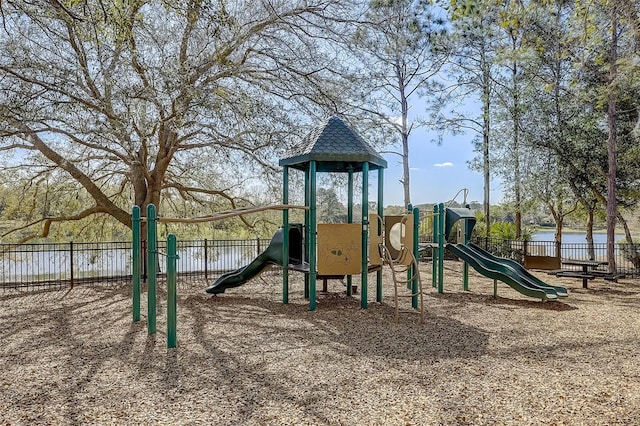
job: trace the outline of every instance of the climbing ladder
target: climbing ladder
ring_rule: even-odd
[[[402,246],[396,259],[393,258],[389,250],[384,243],[380,243],[379,246],[380,255],[384,263],[390,267],[392,274],[394,285],[395,322],[398,323],[400,312],[417,312],[414,310],[400,310],[399,305],[399,298],[418,298],[418,307],[421,323],[424,323],[423,297],[422,284],[418,263],[412,251]],[[411,290],[411,294],[399,294],[398,286],[400,285]]]

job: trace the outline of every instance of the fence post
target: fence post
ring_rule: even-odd
[[[148,276],[147,280],[148,304],[148,334],[156,334],[156,280],[157,258],[156,224],[156,207],[152,204],[147,205],[147,260]]]
[[[73,289],[74,287],[74,258],[73,241],[71,241],[70,244],[70,288]]]
[[[523,256],[528,256],[528,240],[525,239],[523,242]],[[524,263],[524,260],[523,261]]]
[[[177,272],[176,261],[178,259],[177,252],[177,245],[176,236],[173,234],[169,234],[167,242],[167,299],[167,348],[175,348],[177,344],[177,300],[176,277]]]
[[[208,280],[208,241],[205,237],[204,242],[204,274],[205,280]]]

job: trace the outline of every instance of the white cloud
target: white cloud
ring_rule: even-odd
[[[454,164],[451,162],[444,162],[442,163],[438,163],[434,164],[434,167],[452,167]]]

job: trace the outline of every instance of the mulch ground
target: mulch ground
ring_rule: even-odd
[[[493,281],[471,272],[470,291],[461,291],[460,263],[446,262],[444,295],[431,288],[430,265],[423,265],[425,324],[421,324],[417,314],[402,314],[395,324],[392,280],[385,274],[383,303],[375,303],[375,280],[370,276],[368,310],[360,309],[359,295],[348,298],[340,281],[330,282],[329,293],[318,293],[318,309],[311,313],[303,296],[301,279],[293,277],[289,305],[281,302],[281,281],[277,274],[261,278],[216,297],[203,293],[204,286],[180,284],[178,307],[178,348],[167,349],[164,292],[159,291],[157,334],[147,335],[145,302],[142,307],[143,321],[133,324],[129,283],[74,288],[70,290],[25,293],[6,291],[0,294],[0,424],[120,424],[313,425],[542,424],[640,424],[640,282],[625,279],[617,283],[592,280],[589,289],[582,289],[580,280],[539,275],[544,281],[569,287],[570,296],[559,302],[542,302],[524,297],[500,282],[497,299],[493,297]]]

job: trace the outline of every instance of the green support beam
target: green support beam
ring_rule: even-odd
[[[305,252],[303,261],[305,260],[309,263],[310,243],[310,210],[305,210],[304,214],[305,238],[305,246],[304,248]],[[310,192],[310,172],[307,168],[304,175],[305,195],[305,205],[311,207]],[[310,288],[309,274],[304,274],[304,297],[307,301],[309,298],[309,286]]]
[[[283,265],[282,274],[283,278],[282,293],[282,300],[283,304],[288,304],[289,288],[288,262],[289,256],[289,210],[287,209],[282,210],[283,234]],[[286,165],[283,169],[283,197],[282,199],[283,205],[288,205],[289,201],[288,187],[289,177],[289,169]]]
[[[169,234],[167,241],[167,263],[166,267],[167,275],[167,348],[175,348],[177,345],[177,290],[176,281],[177,269],[176,265],[178,257],[177,254],[177,242],[175,234]]]
[[[445,239],[445,225],[444,206],[443,202],[438,205],[438,293],[443,293],[444,267],[444,247],[446,242]]]
[[[353,179],[354,175],[353,167],[349,165],[348,174],[348,192],[347,215],[347,223],[353,223],[353,193],[354,183]],[[352,275],[347,275],[347,296],[351,297],[353,294],[353,285],[352,283],[353,279]]]
[[[438,233],[439,235],[438,226],[438,206],[434,204],[433,208],[432,225],[432,245],[431,249],[432,257],[432,287],[435,288],[437,287],[438,265],[438,249],[435,247],[438,242]]]
[[[140,322],[141,283],[141,221],[142,223],[140,206],[134,206],[132,210],[132,286],[133,322]]]
[[[369,164],[365,162],[362,166],[362,243],[361,241],[362,249],[362,258],[361,281],[361,309],[367,309],[368,287],[368,232],[368,186]]]
[[[156,288],[157,258],[156,207],[152,204],[147,205],[147,268],[148,272],[147,276],[148,298],[148,315],[147,320],[148,330],[148,334],[156,334]]]
[[[377,214],[381,219],[384,215],[383,199],[384,175],[384,169],[380,168],[378,170],[378,179]],[[376,289],[376,302],[381,303],[383,299],[382,272],[382,268],[376,272],[376,280],[377,284]],[[376,222],[376,226],[382,226],[377,220]],[[368,248],[368,242],[367,245]]]
[[[316,257],[317,245],[316,241],[317,237],[316,210],[316,162],[311,160],[309,171],[309,196],[310,200],[309,209],[309,228],[307,234],[309,238],[309,311],[316,311],[316,286],[317,264]]]
[[[418,281],[416,278],[418,274],[418,267],[417,260],[419,255],[418,250],[419,228],[420,215],[419,214],[419,210],[417,207],[412,209],[413,219],[413,229],[410,231],[413,232],[413,255],[416,260],[416,264],[412,268],[412,294],[414,295],[412,298],[412,307],[417,310],[419,306],[419,295],[418,297],[419,285]]]

